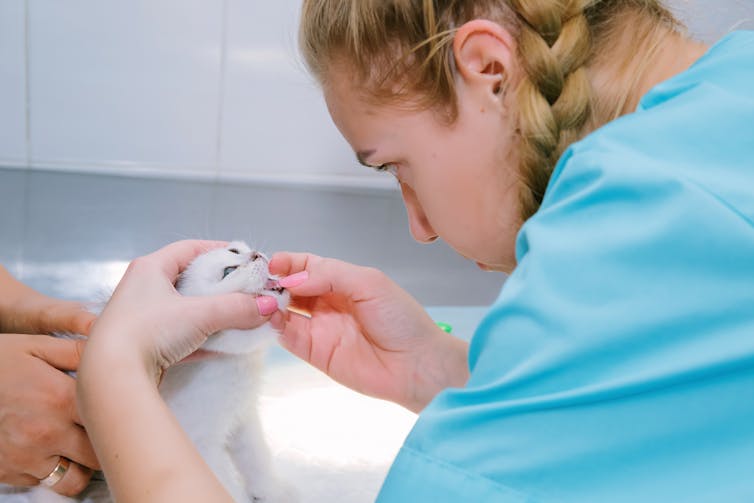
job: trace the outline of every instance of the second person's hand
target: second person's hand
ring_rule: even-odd
[[[82,303],[53,298],[39,292],[15,279],[4,267],[0,264],[0,333],[33,334],[49,334],[55,332],[66,332],[87,335],[91,325],[96,318]]]
[[[296,305],[306,309],[313,315],[311,319],[293,314],[273,317],[272,322],[282,331],[280,343],[294,354],[321,370],[335,380],[361,393],[395,402],[415,412],[421,411],[442,388],[464,386],[468,378],[467,343],[442,331],[416,300],[380,271],[310,254],[279,253],[274,255],[270,263],[270,273],[282,276],[281,285],[289,289]]]
[[[59,339],[44,335],[0,334],[0,482],[18,486],[33,486],[48,475],[62,456],[72,461],[64,478],[52,488],[57,492],[67,496],[74,496],[85,488],[94,470],[100,467],[76,409],[76,382],[65,370],[77,370],[84,341]]]

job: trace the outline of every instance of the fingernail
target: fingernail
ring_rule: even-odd
[[[300,285],[306,281],[309,276],[307,271],[302,271],[286,277],[279,280],[278,284],[284,288],[292,288]]]
[[[267,296],[257,296],[256,301],[260,315],[265,316],[271,315],[278,310],[278,306],[277,301],[275,298]]]

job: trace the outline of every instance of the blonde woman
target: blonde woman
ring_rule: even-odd
[[[468,345],[439,330],[418,303],[378,271],[307,254],[277,254],[269,265],[313,318],[273,316],[284,346],[337,380],[361,392],[401,404],[421,414],[382,487],[379,501],[742,501],[754,499],[754,482],[749,468],[754,457],[754,63],[754,33],[736,32],[708,47],[687,38],[662,3],[649,0],[454,0],[305,0],[300,42],[308,65],[321,84],[332,118],[363,164],[398,178],[414,238],[425,243],[439,238],[484,269],[511,272],[500,295]],[[167,332],[170,320],[189,310],[170,285],[196,245],[183,243],[140,261],[126,277],[109,308],[95,326],[81,371],[82,414],[98,455],[120,501],[221,501],[223,494],[158,400],[154,376],[225,324],[261,321],[254,309],[190,310],[191,316]],[[143,419],[119,417],[114,411],[122,402],[137,403]],[[144,298],[168,309],[130,318]]]

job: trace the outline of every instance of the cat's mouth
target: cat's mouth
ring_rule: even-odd
[[[269,291],[274,292],[278,294],[282,294],[285,290],[285,288],[279,285],[278,279],[274,278],[268,278],[265,284],[264,289],[265,291]]]

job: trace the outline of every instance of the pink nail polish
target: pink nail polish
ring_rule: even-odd
[[[307,280],[309,276],[307,271],[302,271],[286,277],[279,280],[278,284],[284,288],[292,288],[298,286],[302,284]]]
[[[260,315],[267,316],[272,314],[278,310],[277,300],[275,298],[267,296],[257,296],[256,301]]]

